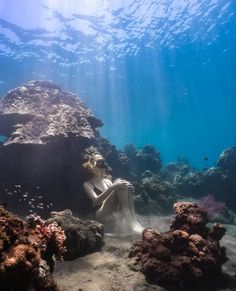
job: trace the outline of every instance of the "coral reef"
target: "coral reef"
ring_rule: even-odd
[[[203,181],[204,185],[205,193],[209,193],[213,194],[216,199],[220,201],[223,200],[228,208],[236,210],[236,202],[235,198],[236,192],[236,147],[232,147],[224,150],[221,154],[217,162],[217,166],[209,168],[208,170],[203,173]]]
[[[144,145],[138,152],[133,144],[128,144],[124,146],[124,151],[130,160],[131,162],[131,168],[133,172],[140,176],[144,171],[149,170],[153,172],[153,173],[157,173],[161,170],[162,165],[160,157],[160,152],[156,150],[154,146],[150,144]]]
[[[65,235],[61,228],[56,223],[46,225],[44,221],[39,217],[31,215],[25,223],[20,218],[1,207],[0,208],[0,274],[1,290],[28,290],[29,287],[39,291],[43,290],[47,291],[58,290],[58,289],[51,275],[54,265],[54,257],[61,259],[65,251]]]
[[[146,193],[146,194],[149,199],[145,204],[150,203],[150,199],[156,201],[160,207],[160,209],[164,209],[167,211],[169,211],[175,201],[175,197],[173,191],[172,185],[168,182],[161,179],[160,175],[154,174],[153,172],[149,171],[145,171],[142,175],[140,184],[142,192],[140,193]]]
[[[233,147],[225,149],[220,155],[220,156],[217,162],[217,166],[221,168],[221,169],[225,171],[229,171],[235,175],[236,175],[236,146],[233,146]]]
[[[192,167],[189,164],[185,159],[180,159],[178,160],[170,163],[165,166],[162,170],[162,179],[169,182],[172,186],[176,194],[181,196],[190,195],[195,197],[199,197],[203,193],[204,189],[204,182],[202,178],[202,172],[196,170]]]
[[[196,204],[189,202],[179,202],[174,205],[175,213],[175,217],[168,232],[161,234],[156,229],[148,229],[144,230],[141,240],[138,240],[133,243],[129,256],[132,260],[130,264],[131,268],[143,272],[149,282],[155,283],[164,287],[168,290],[213,290],[212,286],[219,283],[222,277],[221,266],[227,260],[224,248],[220,247],[219,241],[225,233],[224,227],[219,224],[215,224],[211,230],[207,228],[207,213]]]
[[[190,166],[186,160],[182,158],[163,167],[159,151],[152,145],[145,145],[137,150],[133,144],[126,145],[123,151],[119,150],[106,139],[100,136],[98,128],[102,126],[102,121],[95,117],[90,109],[74,94],[64,91],[59,87],[47,81],[31,81],[10,91],[0,101],[0,136],[5,136],[0,142],[0,184],[1,202],[7,204],[10,210],[22,216],[36,212],[42,217],[46,217],[54,209],[63,209],[67,208],[77,212],[80,216],[88,213],[90,209],[90,202],[82,186],[87,177],[82,166],[86,153],[97,151],[104,156],[110,168],[110,172],[114,178],[121,177],[134,183],[136,204],[140,210],[143,205],[157,204],[152,210],[162,213],[170,210],[170,205],[175,201],[175,197],[183,198],[187,196],[198,199],[211,193],[217,200],[222,201],[222,196],[227,208],[236,209],[236,147],[225,149],[220,156],[216,166],[204,171],[198,171]],[[222,214],[223,221],[232,220],[232,215]]]
[[[83,221],[80,219],[73,216],[70,210],[66,209],[66,210],[59,212],[52,212],[51,214],[52,218],[47,219],[47,224],[51,225],[52,223],[56,223],[64,230],[66,237],[65,245],[67,250],[64,256],[64,260],[71,260],[81,256],[83,256],[89,253],[99,250],[103,244],[103,240],[104,230],[103,225],[97,222],[93,221]]]

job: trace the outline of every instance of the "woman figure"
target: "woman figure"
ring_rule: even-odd
[[[91,200],[94,208],[95,219],[102,223],[106,226],[108,226],[115,220],[113,219],[119,215],[116,214],[120,213],[119,223],[120,225],[124,219],[124,225],[131,231],[137,233],[141,233],[143,230],[143,228],[136,219],[135,215],[133,197],[134,188],[131,183],[125,180],[120,179],[116,179],[113,183],[110,179],[106,177],[106,170],[108,167],[103,157],[99,154],[92,154],[89,158],[88,162],[83,165],[88,171],[91,175],[90,179],[83,184],[83,188]]]

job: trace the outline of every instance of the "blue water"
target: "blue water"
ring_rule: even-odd
[[[127,143],[134,143],[137,147],[147,143],[154,144],[160,151],[164,162],[175,160],[180,156],[186,157],[193,166],[200,168],[213,165],[223,149],[236,144],[236,6],[234,0],[128,0],[124,1],[94,0],[52,0],[48,1],[30,0],[0,0],[0,96],[5,95],[7,91],[29,80],[36,79],[51,80],[67,89],[78,94],[82,99],[104,123],[101,133],[120,149]],[[208,162],[203,160],[203,156],[208,156]]]

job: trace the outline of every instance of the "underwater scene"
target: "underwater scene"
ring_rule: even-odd
[[[236,290],[236,56],[236,2],[231,0],[25,0],[0,0],[0,291],[174,291],[223,291]]]

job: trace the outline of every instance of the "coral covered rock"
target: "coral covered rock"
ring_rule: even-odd
[[[154,173],[158,173],[160,170],[162,166],[160,155],[160,153],[153,145],[149,144],[143,146],[140,150],[136,151],[135,146],[132,144],[128,144],[126,145],[125,146],[124,151],[127,155],[131,161],[131,165],[133,173],[134,172],[138,174],[136,175],[141,175],[144,171],[149,170],[153,172]]]
[[[46,225],[41,218],[32,216],[27,219],[29,220],[25,223],[18,217],[12,214],[0,206],[0,274],[1,290],[27,290],[31,287],[38,291],[45,290],[45,291],[58,290],[58,289],[51,275],[54,265],[54,256],[57,258],[61,258],[65,251],[65,235],[61,228],[56,223]]]
[[[171,207],[175,201],[175,199],[172,186],[169,182],[165,181],[162,180],[160,176],[150,171],[146,171],[142,174],[141,179],[141,189],[152,199],[158,202],[158,203],[161,208],[170,211]]]
[[[235,174],[236,174],[236,146],[233,146],[233,147],[225,149],[220,155],[220,156],[217,162],[217,166],[224,170],[227,170]]]
[[[189,195],[197,197],[201,195],[203,191],[204,187],[204,185],[201,172],[196,170],[192,167],[189,164],[185,159],[180,159],[178,160],[170,163],[165,166],[162,171],[162,179],[168,181],[172,186],[176,194],[181,195],[179,196]]]
[[[97,128],[102,127],[102,122],[94,116],[91,110],[74,94],[65,91],[55,84],[45,81],[31,81],[10,91],[0,101],[0,134],[7,138],[0,145],[0,162],[1,166],[0,177],[0,191],[4,196],[2,201],[7,202],[12,211],[24,216],[36,210],[41,215],[47,216],[52,209],[52,204],[59,209],[65,206],[72,209],[74,204],[83,211],[87,207],[88,201],[82,191],[83,175],[81,168],[83,150],[89,146],[97,144],[98,133]],[[37,196],[42,196],[42,202],[29,204],[29,198],[37,201]],[[15,185],[22,187],[16,189]],[[21,195],[28,195],[28,198]]]
[[[224,227],[218,224],[214,225],[212,231],[206,227],[207,219],[207,215],[205,211],[193,203],[187,202],[181,202],[174,205],[176,217],[172,223],[170,231],[160,234],[156,229],[146,229],[143,233],[142,239],[134,242],[128,257],[132,258],[131,267],[144,273],[148,281],[162,286],[169,290],[210,290],[214,284],[217,284],[222,277],[221,268],[222,264],[227,260],[224,248],[220,247],[219,241],[223,236],[225,232]]]
[[[0,102],[0,133],[8,138],[4,145],[15,144],[44,144],[50,142],[56,138],[74,136],[80,138],[95,138],[94,129],[101,126],[102,122],[93,115],[90,109],[86,107],[78,97],[74,94],[64,91],[59,87],[47,81],[31,81],[26,84],[10,91]]]
[[[217,200],[221,201],[223,200],[225,204],[228,208],[235,209],[236,209],[236,202],[235,198],[236,192],[236,172],[232,169],[228,169],[217,167],[212,167],[203,173],[203,177],[205,192],[206,194],[210,193],[213,194],[216,199]],[[229,166],[229,164],[228,165],[229,167],[233,166],[233,165]]]
[[[103,243],[103,239],[104,231],[103,225],[97,222],[93,221],[83,221],[80,219],[73,216],[70,210],[66,209],[66,210],[59,212],[52,212],[51,214],[52,218],[49,218],[46,222],[50,224],[56,222],[64,231],[66,235],[66,239],[65,243],[67,251],[64,256],[64,259],[69,260],[82,256],[100,249]]]

